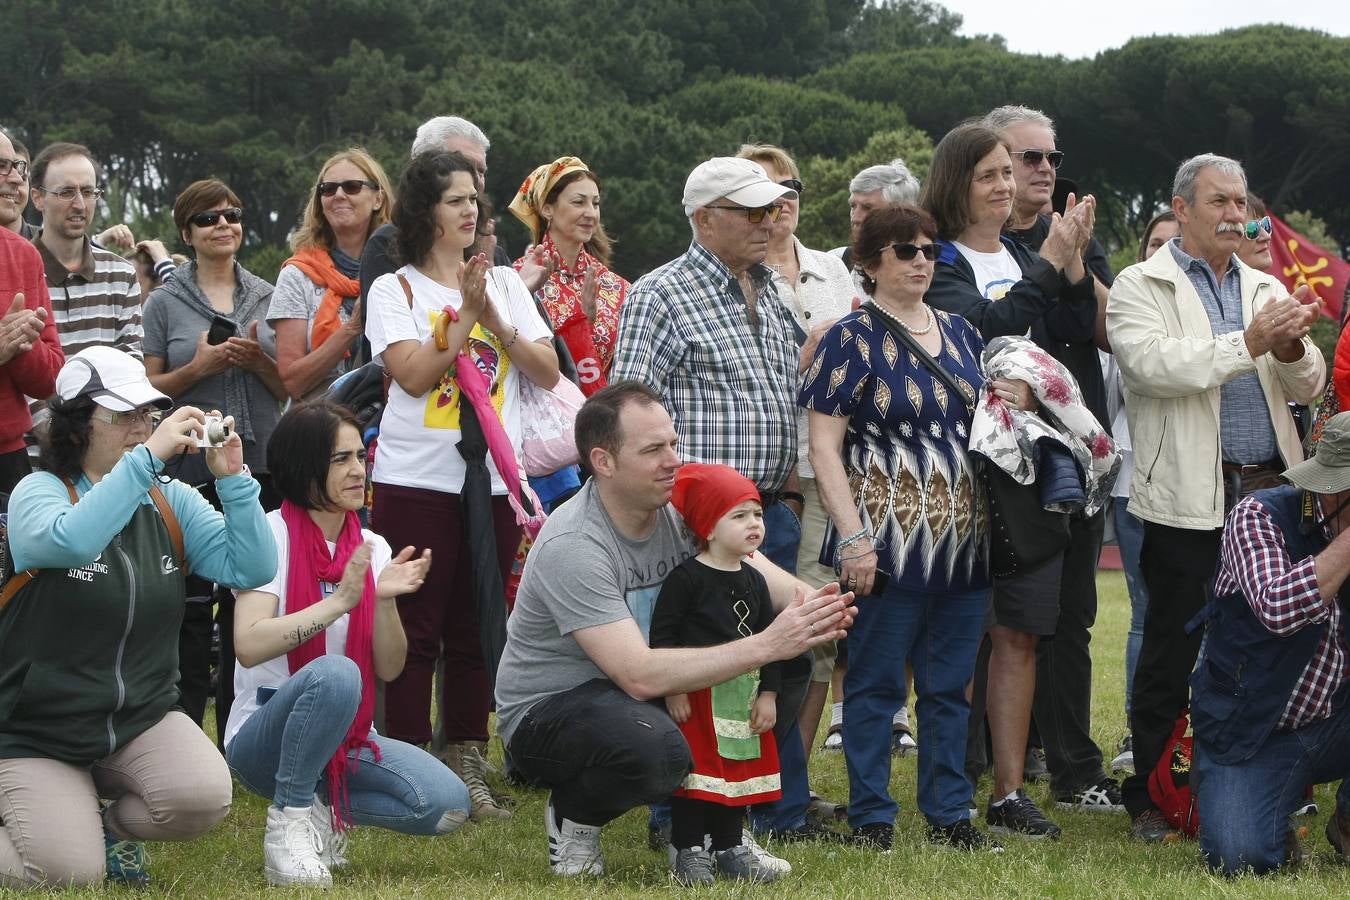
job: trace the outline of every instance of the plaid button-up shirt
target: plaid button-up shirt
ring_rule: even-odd
[[[1249,497],[1241,501],[1230,515],[1225,528],[1219,570],[1213,590],[1216,597],[1240,591],[1263,626],[1273,634],[1283,636],[1313,625],[1328,624],[1326,632],[1303,672],[1276,726],[1279,730],[1291,730],[1330,716],[1332,697],[1347,675],[1347,649],[1342,628],[1342,611],[1336,597],[1324,600],[1318,587],[1315,557],[1291,561],[1280,530],[1264,505]]]
[[[636,379],[647,383],[661,395],[679,436],[681,453],[685,461],[724,464],[735,468],[765,491],[780,491],[796,462],[795,402],[798,383],[798,350],[791,314],[780,302],[768,268],[758,264],[749,271],[757,292],[755,308],[759,328],[754,327],[738,280],[718,258],[694,241],[687,253],[641,278],[630,291],[621,311],[617,349],[610,380]]]

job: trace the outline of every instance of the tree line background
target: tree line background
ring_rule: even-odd
[[[616,237],[615,269],[632,278],[681,252],[690,237],[679,203],[685,176],[698,161],[752,140],[780,144],[796,156],[806,185],[798,234],[808,246],[831,248],[847,240],[847,181],[859,168],[900,156],[923,179],[934,143],[953,125],[1003,103],[1023,103],[1051,114],[1067,157],[1061,172],[1099,197],[1098,236],[1121,264],[1131,261],[1141,224],[1166,203],[1178,160],[1208,150],[1243,160],[1252,186],[1280,214],[1301,210],[1293,222],[1339,248],[1350,239],[1350,40],[1288,27],[1258,26],[1199,37],[1149,37],[1083,60],[1011,53],[998,36],[962,37],[961,17],[927,0],[294,0],[94,0],[8,0],[0,39],[7,80],[0,98],[0,123],[36,151],[54,139],[87,143],[103,162],[110,191],[103,219],[130,222],[140,236],[174,237],[170,213],[175,194],[193,180],[213,174],[230,184],[246,204],[245,264],[263,277],[274,278],[321,161],[337,149],[360,144],[375,153],[396,182],[417,125],[434,114],[462,114],[490,136],[488,191],[501,213],[499,234],[518,254],[526,234],[504,208],[529,170],[566,153],[583,157],[603,181],[605,227]]]

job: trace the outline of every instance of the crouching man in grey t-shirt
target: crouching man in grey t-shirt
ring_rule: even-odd
[[[601,874],[600,827],[634,807],[667,799],[690,771],[690,752],[680,731],[662,707],[646,701],[709,687],[773,661],[791,659],[817,645],[843,637],[852,620],[851,594],[837,595],[833,586],[814,591],[757,554],[749,560],[765,577],[780,615],[764,632],[716,647],[652,650],[647,643],[653,608],[664,577],[695,550],[669,500],[679,460],[675,428],[658,395],[639,381],[622,381],[594,394],[576,420],[576,442],[594,477],[549,519],[530,552],[512,616],[496,683],[498,730],[516,770],[529,782],[552,789],[546,812],[550,864],[555,875]]]

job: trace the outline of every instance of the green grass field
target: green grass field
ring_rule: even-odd
[[[933,848],[922,840],[924,822],[914,808],[915,759],[896,760],[891,786],[901,805],[894,852],[887,857],[852,848],[793,845],[780,851],[795,866],[792,875],[775,885],[757,888],[724,883],[703,892],[715,896],[892,897],[1330,897],[1350,895],[1350,870],[1335,858],[1322,833],[1335,798],[1332,786],[1318,788],[1321,814],[1308,822],[1304,863],[1298,871],[1264,879],[1247,877],[1230,881],[1208,876],[1193,841],[1153,847],[1129,840],[1125,815],[1056,812],[1044,786],[1029,792],[1063,827],[1064,838],[1054,844],[1008,840],[1004,855],[970,855]],[[515,817],[508,822],[468,826],[445,839],[411,838],[369,828],[354,831],[350,848],[352,867],[336,874],[332,895],[368,898],[425,897],[610,897],[681,893],[667,875],[664,856],[646,849],[645,810],[634,811],[606,828],[603,845],[609,874],[602,880],[565,882],[548,873],[542,823],[543,793],[520,792]],[[190,843],[149,845],[154,893],[199,898],[273,894],[262,874],[261,847],[266,801],[236,790],[234,809],[224,823],[205,838]],[[1123,650],[1129,615],[1123,577],[1119,572],[1103,572],[1099,579],[1101,602],[1094,638],[1094,733],[1108,756],[1125,730],[1123,714]],[[839,801],[847,799],[847,781],[841,755],[816,752],[811,761],[815,790]],[[73,891],[78,896],[126,895],[124,889]],[[982,809],[989,791],[987,780],[976,795]]]

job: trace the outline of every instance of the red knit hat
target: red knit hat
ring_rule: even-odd
[[[717,464],[686,463],[677,471],[671,501],[695,535],[704,540],[711,534],[719,520],[730,510],[748,500],[760,501],[760,492],[756,485],[731,467]]]

